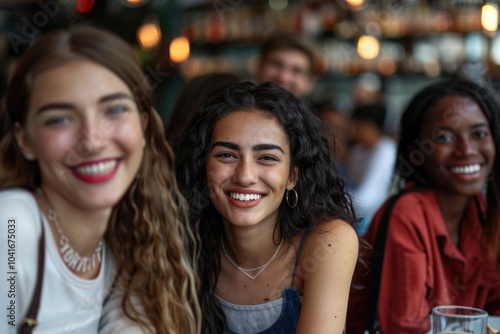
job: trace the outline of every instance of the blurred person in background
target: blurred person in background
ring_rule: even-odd
[[[344,180],[347,191],[350,192],[352,185],[346,169],[346,163],[348,151],[347,147],[349,138],[349,120],[342,111],[335,107],[333,103],[327,101],[320,104],[315,109],[315,110],[319,117],[327,126],[330,132],[326,138],[332,138],[332,142],[330,148],[334,157],[337,169],[338,169],[339,173]]]
[[[362,222],[358,227],[358,233],[363,234],[366,230],[373,215],[390,193],[391,185],[397,150],[395,141],[384,133],[384,125],[386,117],[386,106],[381,104],[369,104],[356,107],[350,118],[351,134],[351,144],[349,148],[346,166],[351,186],[350,192],[353,198],[357,216],[361,218]]]
[[[268,81],[272,82],[288,90],[298,97],[305,97],[312,89],[318,77],[323,72],[322,63],[318,53],[317,48],[312,41],[305,38],[296,33],[283,31],[279,31],[271,34],[261,43],[259,57],[255,74],[258,83],[262,83]]]

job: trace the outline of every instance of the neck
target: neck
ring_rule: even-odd
[[[435,191],[435,193],[442,215],[444,221],[451,239],[456,246],[458,244],[460,232],[460,225],[464,215],[470,198],[469,196],[455,195],[446,194],[442,192]]]
[[[39,204],[47,218],[48,216],[48,210],[47,205],[53,209],[57,213],[58,221],[64,235],[68,238],[70,243],[74,250],[78,252],[81,256],[88,256],[93,253],[97,245],[102,239],[106,230],[109,218],[111,213],[111,208],[107,209],[92,211],[75,205],[50,189],[43,188],[43,194],[45,199],[39,197]],[[51,230],[57,241],[60,237],[55,227],[51,223]]]
[[[265,231],[255,229],[251,230],[248,228],[229,228],[226,223],[224,230],[225,238],[223,241],[225,244],[225,249],[238,265],[244,268],[251,268],[259,266],[267,262],[274,254],[281,240],[281,234],[276,232],[273,239],[273,234],[274,228],[268,229]]]
[[[373,131],[368,134],[366,134],[366,139],[364,143],[368,148],[372,149],[377,145],[379,141],[382,138],[382,134],[376,131]]]

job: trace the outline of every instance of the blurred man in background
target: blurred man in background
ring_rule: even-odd
[[[264,40],[260,47],[260,53],[255,75],[259,83],[270,81],[288,90],[298,97],[302,97],[308,94],[312,89],[317,78],[322,73],[322,67],[321,60],[315,46],[312,41],[305,39],[298,35],[290,32],[276,32]]]

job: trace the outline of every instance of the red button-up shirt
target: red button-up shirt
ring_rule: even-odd
[[[485,206],[484,198],[480,198],[478,206],[472,197],[469,202],[461,224],[460,240],[458,248],[450,239],[435,196],[433,191],[411,192],[402,196],[396,203],[391,214],[384,257],[378,307],[379,322],[382,333],[427,333],[430,329],[429,315],[435,305],[457,305],[470,306],[483,309],[491,314],[500,315],[500,269],[487,255],[480,218]],[[350,296],[347,320],[347,334],[362,333],[365,325],[369,296],[369,269],[358,263]],[[370,245],[374,244],[384,205],[376,214],[364,238]],[[365,260],[369,261],[369,250]]]

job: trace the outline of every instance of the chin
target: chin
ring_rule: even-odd
[[[100,209],[107,209],[112,208],[118,204],[124,196],[125,193],[121,194],[123,195],[118,196],[118,192],[113,194],[106,195],[102,194],[99,194],[92,198],[89,204],[88,205],[95,209],[99,210]]]

